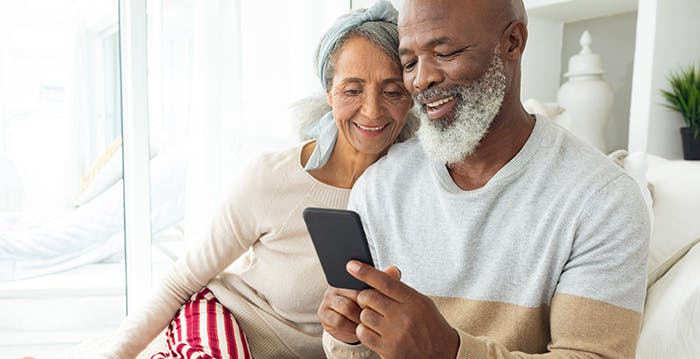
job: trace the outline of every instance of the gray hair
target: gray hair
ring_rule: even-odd
[[[400,62],[398,53],[399,39],[397,23],[398,17],[398,12],[389,1],[381,0],[368,9],[357,9],[337,19],[321,38],[316,52],[315,67],[321,84],[326,92],[331,88],[334,72],[334,66],[340,50],[348,39],[357,36],[363,37],[371,41],[381,49],[400,67]]]
[[[396,24],[382,21],[367,21],[353,28],[344,34],[334,45],[329,53],[328,59],[324,65],[320,64],[321,59],[319,53],[321,46],[317,49],[317,54],[315,64],[316,68],[322,67],[323,76],[320,76],[324,90],[329,91],[332,85],[335,72],[335,64],[341,49],[348,40],[358,36],[366,38],[376,45],[400,68],[400,60],[398,51],[399,43],[398,29]]]

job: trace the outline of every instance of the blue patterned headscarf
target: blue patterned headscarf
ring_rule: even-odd
[[[337,44],[352,30],[366,22],[373,21],[382,21],[397,24],[398,12],[389,1],[381,0],[366,10],[353,12],[336,20],[322,39],[319,48],[317,62],[317,73],[323,87],[328,91],[330,86],[327,82],[326,73]],[[307,134],[316,139],[316,147],[305,167],[306,171],[312,171],[323,167],[330,157],[337,140],[338,130],[331,111],[321,117],[314,126],[308,129]]]

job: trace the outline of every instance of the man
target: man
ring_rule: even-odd
[[[318,313],[324,328],[324,347],[329,358],[364,358],[378,355],[384,358],[633,358],[643,310],[649,221],[641,195],[633,180],[607,158],[546,119],[529,115],[520,104],[520,61],[527,40],[526,15],[521,0],[408,0],[399,18],[400,50],[405,85],[412,93],[423,118],[418,138],[393,147],[385,157],[368,170],[354,187],[349,206],[361,215],[377,268],[396,266],[383,272],[353,260],[348,263],[347,271],[375,289],[359,291],[329,288]]]

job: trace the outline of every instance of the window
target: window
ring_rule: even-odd
[[[32,0],[0,3],[0,318],[0,357],[8,357],[52,355],[88,337],[113,330],[124,315],[123,214],[121,174],[122,165],[120,144],[121,116],[117,1]]]

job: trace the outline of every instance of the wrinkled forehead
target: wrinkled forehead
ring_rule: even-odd
[[[486,31],[481,20],[476,19],[480,15],[467,5],[474,0],[435,0],[431,1],[421,0],[408,0],[400,13],[399,24],[400,53],[413,49],[438,45],[434,42],[444,43],[458,39],[478,37]]]
[[[513,11],[517,8],[516,3],[522,4],[522,0],[406,0],[399,14],[399,19],[398,24],[399,28],[413,26],[419,23],[438,21],[446,22],[479,22],[483,24],[488,24],[501,21],[505,19],[509,21],[514,17]]]
[[[398,24],[399,28],[404,28],[413,26],[417,23],[433,22],[434,21],[439,20],[446,14],[450,12],[449,10],[455,5],[454,1],[438,0],[431,1],[421,0],[406,0],[399,14]]]

